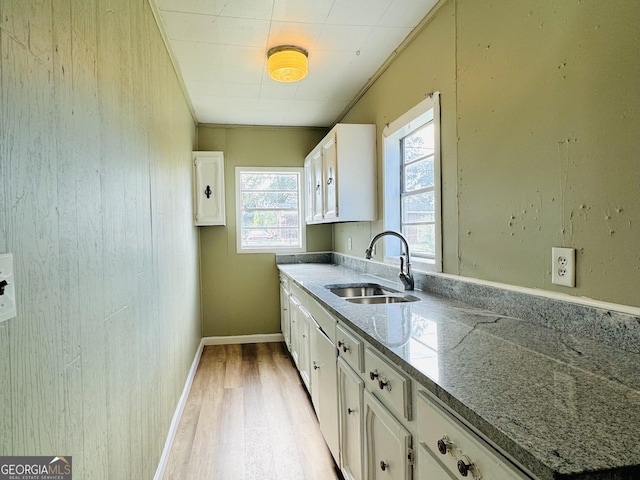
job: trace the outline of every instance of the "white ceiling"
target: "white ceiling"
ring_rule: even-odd
[[[159,13],[159,20],[195,111],[199,123],[294,126],[331,126],[384,62],[420,22],[437,0],[154,0]],[[296,83],[283,83],[270,79],[266,69],[268,48],[291,43],[309,51],[309,75]]]

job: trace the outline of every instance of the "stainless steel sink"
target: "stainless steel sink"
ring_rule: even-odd
[[[326,287],[333,293],[341,297],[361,297],[380,296],[398,293],[394,290],[382,286],[378,284],[370,283],[363,283],[361,284],[352,284],[330,285]]]
[[[327,285],[326,288],[336,295],[342,297],[347,301],[358,304],[386,304],[412,302],[420,300],[417,297],[399,292],[399,291],[374,283],[354,283],[352,284],[343,284]]]
[[[365,296],[346,298],[346,300],[352,303],[361,304],[384,304],[401,303],[418,301],[419,298],[409,295],[380,295],[378,296]]]

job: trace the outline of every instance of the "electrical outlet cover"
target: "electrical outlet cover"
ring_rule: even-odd
[[[8,283],[4,288],[4,294],[0,296],[0,323],[11,319],[17,316],[15,297],[15,290],[13,274],[13,258],[12,254],[0,254],[0,282],[4,280]]]
[[[574,248],[554,247],[552,249],[552,283],[555,284],[570,287],[575,287],[575,254],[576,250]]]

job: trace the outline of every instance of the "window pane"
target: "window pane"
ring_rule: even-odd
[[[299,210],[301,206],[300,187],[301,169],[275,170],[270,171],[258,169],[254,170],[237,170],[237,200],[238,204],[237,219],[239,229],[238,236],[239,252],[255,250],[273,251],[299,249],[303,249],[304,232],[302,228],[302,216]]]
[[[435,227],[432,223],[427,225],[405,225],[402,230],[408,241],[411,246],[411,251],[412,255],[429,257],[431,258],[435,257]]]
[[[434,154],[434,127],[433,122],[431,122],[404,138],[403,142],[404,152],[404,162],[407,163],[420,158]]]
[[[298,223],[298,211],[284,211],[262,210],[260,211],[244,211],[242,215],[242,228],[280,227],[297,227]]]
[[[295,209],[298,207],[298,196],[297,192],[243,192],[242,195],[243,208],[247,209],[262,208],[272,208]]]
[[[299,231],[297,227],[294,228],[274,229],[260,229],[254,228],[242,230],[242,247],[252,248],[271,247],[294,247],[298,245],[299,240]]]
[[[427,192],[413,195],[407,195],[402,198],[402,223],[421,222],[431,222],[435,221],[434,196],[434,191]]]
[[[431,187],[434,185],[434,157],[430,156],[425,159],[406,166],[404,170],[404,191],[408,192],[419,189]]]
[[[297,191],[297,180],[298,176],[296,174],[276,173],[241,173],[241,190],[284,190]]]

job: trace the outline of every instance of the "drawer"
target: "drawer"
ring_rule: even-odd
[[[365,350],[365,383],[369,386],[370,390],[376,392],[376,394],[396,415],[401,416],[410,421],[412,416],[411,407],[411,380],[397,369],[388,363],[381,355],[371,348],[367,347]]]
[[[339,323],[336,327],[336,346],[339,351],[339,356],[345,360],[348,364],[358,372],[363,372],[363,342],[343,325]]]
[[[438,405],[430,398],[428,393],[420,391],[417,397],[417,409],[418,441],[421,448],[426,448],[431,455],[452,474],[454,478],[467,478],[475,480],[485,479],[500,480],[523,480],[531,478],[523,473],[505,457],[487,443],[448,412]],[[467,474],[461,473],[467,468]]]

